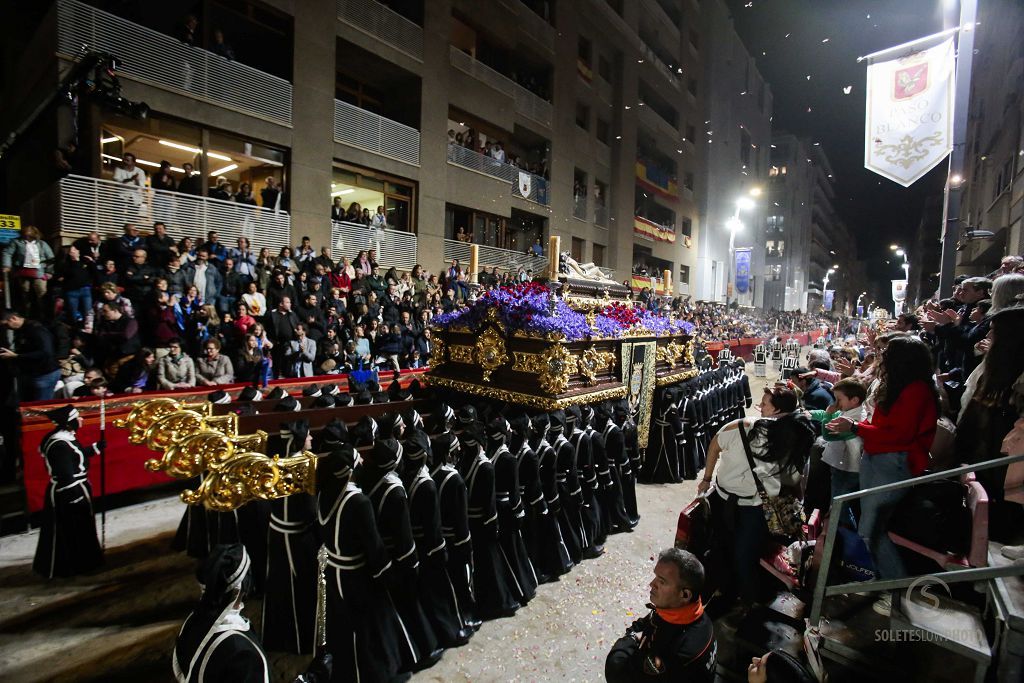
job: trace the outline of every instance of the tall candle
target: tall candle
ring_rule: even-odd
[[[558,272],[560,253],[560,236],[552,235],[549,239],[548,257],[549,259],[549,270],[548,272],[550,280],[558,280]]]
[[[479,245],[475,244],[470,244],[470,261],[469,268],[470,282],[474,284],[478,282],[478,265]]]
[[[671,274],[671,270],[665,269],[663,273],[664,286],[664,290],[666,295],[671,295],[672,293]]]

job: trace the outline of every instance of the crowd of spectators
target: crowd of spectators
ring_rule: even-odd
[[[541,150],[536,153],[540,161],[532,162],[517,154],[506,151],[504,143],[498,140],[483,140],[473,127],[468,127],[465,131],[457,132],[453,129],[448,130],[448,144],[461,146],[492,159],[497,163],[510,165],[545,179],[549,180],[548,156],[546,150]]]

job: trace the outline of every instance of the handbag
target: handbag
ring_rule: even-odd
[[[741,421],[738,427],[750,470],[753,477],[758,494],[762,501],[762,507],[770,534],[776,536],[794,537],[802,534],[804,520],[803,515],[803,508],[801,500],[795,495],[783,493],[774,498],[768,496],[763,484],[757,475],[748,437],[744,426]]]
[[[700,558],[710,547],[711,517],[710,504],[705,496],[698,496],[679,513],[674,544],[676,548],[687,550]]]

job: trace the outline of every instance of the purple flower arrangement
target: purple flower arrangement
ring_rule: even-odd
[[[638,328],[653,335],[692,334],[693,325],[685,321],[673,321],[649,311],[623,314],[621,306],[609,307],[596,316],[593,328],[587,321],[586,316],[571,309],[561,298],[556,301],[552,313],[549,287],[536,283],[530,282],[508,287],[503,287],[485,292],[471,307],[433,317],[432,324],[445,330],[455,326],[464,326],[473,331],[477,331],[486,319],[489,310],[496,309],[498,318],[510,333],[519,331],[538,336],[558,335],[566,341],[578,341],[593,337],[617,338],[630,328]]]

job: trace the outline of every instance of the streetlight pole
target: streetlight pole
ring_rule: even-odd
[[[904,271],[904,278],[905,284],[904,291],[904,295],[906,298],[906,293],[909,287],[909,260],[905,249],[895,244],[890,245],[890,250],[894,251],[897,256],[901,256],[903,260],[901,266]],[[900,302],[894,301],[894,317],[898,317],[900,315],[902,306]]]
[[[727,275],[726,307],[728,310],[730,303],[730,293],[733,288],[733,281],[735,269],[735,233],[743,228],[743,224],[739,217],[741,210],[748,210],[753,208],[754,202],[749,196],[742,196],[736,200],[735,205],[734,214],[726,221],[726,226],[729,230],[730,235],[729,246],[729,267]],[[760,194],[760,188],[751,188],[749,195],[756,196]]]
[[[838,267],[834,266],[833,268],[828,269],[825,275],[823,280],[822,297],[822,309],[824,310],[825,306],[824,306],[827,293],[827,286],[831,275],[836,271]]]

